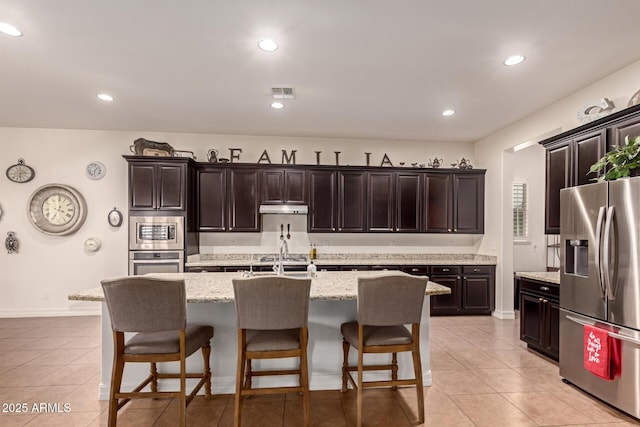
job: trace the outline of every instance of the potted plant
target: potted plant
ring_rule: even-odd
[[[606,172],[599,177],[592,180],[601,181],[609,181],[624,177],[634,176],[640,173],[640,169],[635,169],[640,167],[640,136],[630,138],[627,135],[623,145],[614,146],[613,150],[607,152],[604,156],[591,166],[589,173],[596,173],[606,169]]]

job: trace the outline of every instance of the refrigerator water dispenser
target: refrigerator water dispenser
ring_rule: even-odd
[[[570,274],[588,277],[588,240],[565,240],[565,255],[566,253],[565,273]]]

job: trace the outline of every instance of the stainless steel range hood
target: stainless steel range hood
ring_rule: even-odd
[[[260,214],[308,214],[308,205],[288,205],[282,204],[280,205],[260,205],[259,210]]]

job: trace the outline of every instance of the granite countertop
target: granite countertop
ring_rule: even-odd
[[[234,272],[232,273],[175,273],[149,274],[148,277],[172,279],[185,279],[187,303],[226,303],[235,301],[232,286],[232,278],[242,278],[242,273]],[[310,300],[355,300],[357,296],[357,277],[371,277],[384,275],[405,274],[397,272],[379,272],[367,271],[355,272],[347,271],[345,272],[318,272],[316,277],[312,279],[310,295]],[[97,287],[73,294],[68,296],[68,300],[87,301],[104,301],[104,295],[101,287]],[[442,295],[452,293],[448,287],[429,281],[425,295]]]
[[[471,254],[332,254],[321,256],[314,260],[314,264],[319,266],[332,265],[496,265],[498,259],[494,256]],[[200,254],[189,256],[185,265],[187,267],[226,266],[271,266],[274,262],[259,262],[262,256],[273,256],[273,254],[255,254],[252,263],[251,254]],[[306,265],[306,262],[287,262],[286,265]]]
[[[560,284],[560,275],[559,270],[555,272],[515,272],[515,275],[519,277],[531,279],[555,284]]]

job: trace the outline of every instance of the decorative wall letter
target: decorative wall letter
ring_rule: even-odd
[[[391,167],[393,167],[393,165],[386,153],[385,153],[381,162],[380,166],[383,166],[387,165]]]
[[[337,167],[339,164],[339,156],[341,152],[337,151],[334,151],[335,155],[335,161]]]
[[[368,152],[363,153],[365,154],[366,160],[366,166],[370,166],[370,157],[372,153]]]
[[[322,151],[315,151],[316,157],[316,164],[319,165],[320,165],[320,153],[321,155]]]
[[[272,163],[270,159],[266,149],[265,149],[261,155],[257,163],[259,164],[263,162],[264,161],[270,164]]]
[[[291,150],[291,154],[287,156],[287,151],[283,149],[282,152],[282,158],[281,163],[284,164],[294,164],[295,166],[296,162],[295,154],[298,150]]]
[[[230,156],[230,162],[233,163],[234,161],[234,159],[239,160],[240,160],[239,152],[240,153],[242,153],[242,149],[238,148],[229,148]]]

